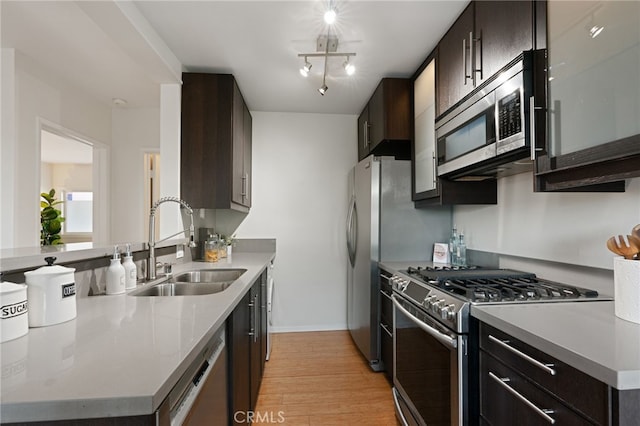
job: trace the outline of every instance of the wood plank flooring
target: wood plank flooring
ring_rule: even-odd
[[[256,424],[314,425],[364,425],[397,426],[390,384],[382,373],[372,372],[352,341],[348,331],[330,331],[326,332],[283,333],[273,334],[273,345],[270,360],[266,362],[265,370],[255,411],[257,418]]]

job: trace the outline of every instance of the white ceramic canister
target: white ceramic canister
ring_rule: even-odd
[[[48,265],[35,270],[24,273],[27,285],[27,294],[29,302],[29,327],[37,327],[53,325],[76,318],[76,289],[74,275],[75,269],[53,264],[55,257],[48,257],[44,259]]]
[[[4,342],[15,339],[28,333],[28,316],[27,289],[26,285],[7,282],[0,282],[0,342]]]

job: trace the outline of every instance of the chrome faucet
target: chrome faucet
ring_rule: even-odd
[[[152,280],[156,279],[156,269],[155,248],[156,244],[166,240],[182,233],[188,233],[189,243],[188,242],[189,247],[195,247],[194,236],[195,232],[193,216],[193,211],[189,205],[184,201],[176,197],[165,197],[160,199],[151,207],[149,221],[149,255],[147,263],[147,280]],[[190,217],[190,225],[188,229],[185,229],[156,242],[155,239],[155,215],[156,211],[161,204],[166,202],[176,202],[186,209]]]

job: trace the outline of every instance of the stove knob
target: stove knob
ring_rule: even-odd
[[[447,306],[446,315],[443,315],[442,318],[446,320],[453,321],[454,321],[456,317],[455,308],[456,308],[454,304],[451,304]]]
[[[449,312],[450,307],[448,306],[444,306],[440,311],[440,315],[443,320],[445,320],[449,317],[450,311]]]
[[[436,296],[432,295],[430,295],[426,297],[423,302],[423,306],[424,306],[429,309],[431,308],[434,300]]]
[[[433,311],[438,314],[440,314],[444,305],[446,301],[444,299],[440,299],[440,300],[435,301],[432,306],[432,311]]]

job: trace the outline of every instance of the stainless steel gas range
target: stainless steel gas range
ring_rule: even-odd
[[[476,267],[441,267],[410,267],[393,275],[382,270],[381,279],[389,282],[394,290],[392,295],[394,324],[393,334],[394,356],[393,392],[398,416],[405,425],[460,425],[475,424],[477,420],[477,403],[471,396],[477,369],[477,333],[470,318],[470,306],[485,304],[563,302],[610,300],[596,291],[537,278],[535,274],[505,269],[488,269]]]

